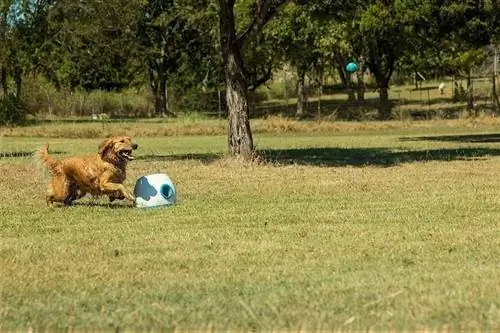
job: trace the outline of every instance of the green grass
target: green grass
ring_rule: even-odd
[[[175,180],[180,203],[170,208],[134,209],[127,203],[107,204],[107,200],[86,198],[69,208],[47,209],[44,201],[45,179],[28,154],[47,140],[58,156],[95,152],[99,138],[2,137],[0,143],[1,205],[0,240],[0,331],[33,329],[41,331],[68,330],[244,330],[309,331],[412,330],[491,330],[500,328],[500,227],[500,176],[500,136],[491,123],[463,123],[449,127],[437,121],[423,126],[377,127],[356,131],[338,129],[335,133],[260,133],[254,138],[267,164],[244,164],[225,157],[225,136],[138,136],[139,149],[128,171],[128,188],[140,175],[165,171]]]

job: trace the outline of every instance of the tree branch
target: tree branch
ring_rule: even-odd
[[[243,31],[237,38],[237,41],[240,47],[242,47],[251,35],[259,32],[266,24],[277,12],[280,7],[290,0],[259,0],[257,4],[257,11],[254,15],[252,22]]]
[[[262,72],[260,78],[257,74],[254,80],[253,79],[249,86],[249,91],[254,91],[260,86],[268,81],[272,76],[272,72],[273,72],[272,68],[262,68]]]

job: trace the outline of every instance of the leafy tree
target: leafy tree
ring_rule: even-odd
[[[49,3],[48,1],[24,2],[14,0],[10,1],[3,1],[0,5],[0,116],[0,122],[4,124],[21,124],[25,121],[27,110],[25,103],[22,101],[21,91],[23,76],[31,71],[33,67],[33,53],[39,44],[43,32],[45,11]],[[13,95],[9,90],[8,84],[9,82],[8,77],[12,78],[15,85]]]
[[[328,65],[336,70],[347,93],[349,101],[364,99],[364,88],[363,76],[367,66],[361,61],[363,58],[358,55],[354,55],[349,36],[348,26],[345,22],[333,20],[329,20],[324,23],[325,28],[320,37],[320,49],[327,54]],[[357,78],[357,85],[355,88],[351,79],[352,74],[346,71],[346,64],[351,61],[357,61],[359,64],[359,68],[355,75]]]
[[[465,75],[467,79],[468,105],[469,110],[473,108],[472,82],[470,74],[472,67],[481,63],[486,58],[482,48],[490,44],[495,33],[497,14],[495,0],[491,2],[485,1],[451,1],[433,0],[426,3],[429,9],[427,12],[428,18],[424,25],[420,25],[413,36],[412,43],[414,47],[406,50],[401,60],[401,68],[405,71],[420,71],[439,74]]]
[[[142,57],[147,65],[148,81],[155,100],[155,109],[157,114],[173,114],[168,110],[167,95],[167,80],[173,76],[184,76],[185,79],[191,76],[189,72],[195,74],[190,81],[192,85],[201,79],[216,76],[217,67],[200,68],[201,63],[210,63],[215,54],[213,41],[215,32],[211,27],[215,21],[215,8],[207,1],[183,0],[151,0],[144,3],[138,25],[138,37],[141,45]]]
[[[452,57],[448,57],[448,64],[459,71],[463,71],[467,73],[467,107],[470,111],[474,104],[473,100],[472,87],[471,70],[472,66],[480,63],[485,59],[485,55],[481,48],[491,43],[495,28],[495,14],[493,6],[484,1],[451,1],[441,1],[439,9],[437,13],[439,21],[438,28],[438,35],[434,38],[442,43],[443,48]]]
[[[0,46],[2,50],[0,57],[0,94],[7,95],[8,91],[8,85],[7,77],[9,76],[13,78],[15,85],[15,95],[19,100],[21,97],[21,90],[23,75],[33,70],[37,48],[43,40],[45,28],[45,20],[47,9],[52,4],[51,0],[27,1],[28,2],[12,0],[3,2],[0,6]]]
[[[300,118],[305,115],[305,108],[308,97],[308,89],[306,81],[306,75],[313,72],[322,64],[324,53],[320,48],[320,39],[325,31],[324,25],[319,25],[313,19],[309,8],[296,3],[292,3],[284,9],[279,17],[267,27],[266,32],[269,35],[275,40],[277,49],[283,52],[283,61],[291,65],[297,71],[297,103],[296,116]]]
[[[425,18],[429,9],[425,4],[425,0],[402,0],[398,1],[366,1],[359,3],[354,12],[354,18],[350,26],[350,41],[355,54],[359,55],[376,80],[380,98],[378,111],[380,119],[387,119],[391,117],[388,93],[389,83],[397,62],[407,50],[414,47],[413,42],[415,34],[415,28],[425,24]]]

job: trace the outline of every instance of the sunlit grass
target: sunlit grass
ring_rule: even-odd
[[[223,119],[206,117],[202,115],[187,115],[172,119],[164,119],[122,120],[92,121],[83,118],[55,119],[49,122],[42,122],[23,127],[0,127],[0,139],[4,137],[23,138],[29,139],[33,137],[62,138],[89,138],[104,137],[119,134],[124,134],[139,137],[218,136],[227,134],[227,120]],[[372,121],[338,121],[326,118],[322,120],[301,120],[280,116],[272,116],[251,120],[251,126],[254,134],[259,134],[322,135],[326,133],[334,135],[343,135],[347,133],[360,133],[386,131],[395,132],[402,130],[430,132],[437,130],[443,132],[472,131],[476,132],[494,130],[500,126],[500,119],[493,116],[483,115],[475,118],[445,119],[429,121],[414,120]]]

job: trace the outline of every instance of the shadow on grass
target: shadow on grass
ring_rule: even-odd
[[[76,206],[85,207],[100,207],[112,209],[129,209],[136,208],[129,202],[115,202],[111,203],[107,202],[83,201],[75,201],[73,202],[72,202],[71,206],[78,207]]]
[[[174,161],[193,160],[197,160],[205,164],[211,163],[222,158],[223,156],[222,154],[206,153],[195,153],[191,154],[183,154],[161,155],[155,155],[153,154],[138,156],[135,158],[136,160],[151,161]]]
[[[262,154],[268,161],[283,164],[291,164],[325,166],[391,166],[404,163],[434,161],[444,161],[463,160],[500,155],[500,149],[478,148],[443,149],[416,151],[395,151],[390,149],[382,148],[305,148],[301,149],[263,150]]]
[[[412,88],[411,91],[423,91],[434,90],[438,90],[438,86],[426,86],[424,87]]]
[[[18,151],[4,152],[0,151],[0,159],[3,158],[14,158],[27,157],[31,157],[34,155],[34,151]],[[60,151],[50,151],[50,154],[53,155],[57,155],[64,154],[64,152]]]
[[[489,143],[500,142],[500,133],[495,133],[493,134],[481,134],[455,135],[433,136],[407,137],[400,138],[401,141],[439,141],[448,142],[471,143]]]
[[[331,167],[354,166],[358,167],[365,166],[392,166],[405,163],[432,161],[443,161],[464,160],[482,158],[489,156],[500,156],[500,149],[484,148],[470,148],[423,150],[396,150],[384,148],[345,148],[324,147],[320,148],[267,149],[258,151],[265,161],[272,164],[281,165],[305,165]],[[162,161],[197,160],[203,163],[208,164],[222,158],[222,155],[212,154],[177,154],[172,155],[149,155],[136,158],[151,161]]]
[[[349,101],[345,99],[326,98],[319,100],[311,100],[307,102],[304,118],[312,118],[318,116],[318,108],[320,108],[321,114],[327,116],[334,113],[338,119],[349,120],[354,120],[363,118],[376,119],[379,102],[379,98],[367,98],[361,101]],[[297,108],[296,104],[287,104],[284,101],[278,102],[258,104],[250,111],[250,118],[260,118],[275,115],[281,115],[287,117],[295,117]],[[397,104],[397,100],[389,100],[389,106],[392,110]]]
[[[345,99],[325,99],[320,101],[316,100],[309,101],[306,106],[306,114],[302,118],[315,118],[319,116],[318,107],[321,113],[321,117],[329,117],[333,115],[339,120],[378,120],[378,114],[379,98],[374,98],[368,97],[364,100],[360,101],[349,101]],[[453,103],[449,98],[443,97],[431,98],[429,101],[427,98],[418,100],[415,96],[415,98],[391,98],[389,102],[389,108],[393,115],[399,114],[412,119],[419,120],[435,117],[452,118],[457,118],[464,109],[464,104]],[[296,117],[296,104],[288,104],[277,102],[256,105],[250,113],[251,118],[260,118],[273,115],[281,115],[287,117]],[[403,114],[400,114],[403,106],[404,108]],[[433,105],[439,105],[438,109]]]

